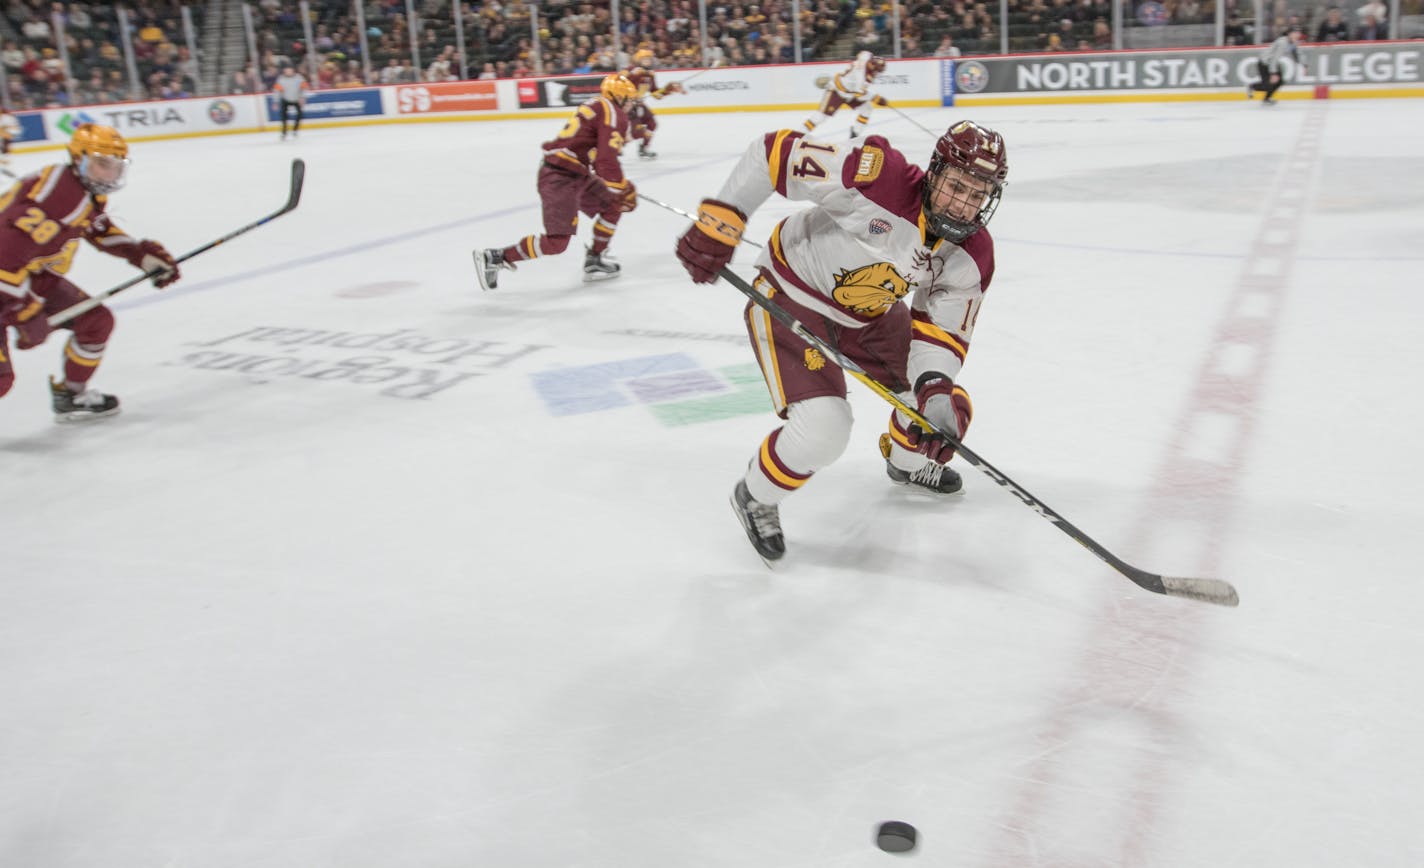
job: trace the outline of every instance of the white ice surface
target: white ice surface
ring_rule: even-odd
[[[477,289],[470,254],[537,229],[536,146],[560,127],[554,120],[305,131],[296,143],[255,135],[136,145],[130,186],[112,199],[120,225],[184,252],[278,206],[293,156],[309,164],[299,211],[188,263],[172,291],[138,287],[114,300],[119,323],[95,386],[121,395],[124,414],[88,427],[52,423],[44,380],[57,368],[60,340],[15,356],[19,382],[0,404],[0,866],[10,868],[796,868],[889,865],[871,841],[878,821],[900,818],[919,827],[924,866],[1416,866],[1424,863],[1424,617],[1418,345],[1424,334],[1424,101],[1285,102],[1273,110],[1242,103],[909,111],[933,130],[968,115],[1005,133],[1012,181],[994,225],[999,267],[962,380],[976,400],[973,447],[1128,562],[1162,573],[1221,575],[1241,590],[1235,611],[1145,594],[968,467],[963,499],[926,503],[888,484],[875,445],[887,407],[853,382],[858,422],[849,452],[782,507],[791,553],[775,573],[754,557],[725,497],[774,418],[752,383],[735,290],[689,283],[670,251],[684,220],[646,204],[625,217],[613,246],[626,275],[585,286],[579,251],[523,265],[493,294]],[[686,209],[715,191],[748,140],[801,119],[798,114],[663,116],[656,162],[624,161],[640,190]],[[737,412],[694,424],[669,425],[668,387],[698,388]],[[922,160],[933,139],[895,112],[877,111],[874,129]],[[73,279],[96,292],[133,272],[86,248]],[[1278,189],[1306,124],[1324,123],[1300,188]],[[584,381],[582,411],[557,415],[540,387]],[[277,329],[348,333],[351,347],[304,343]],[[751,222],[754,239],[796,205],[774,199]],[[373,353],[356,336],[402,331],[406,348]],[[1221,343],[1233,316],[1256,316],[1253,340]],[[633,359],[599,382],[560,370]],[[1231,411],[1200,405],[1202,377],[1210,376]],[[1291,240],[1286,258],[1250,257],[1254,246]],[[1274,303],[1241,288],[1276,279]],[[358,379],[343,361],[385,358]]]

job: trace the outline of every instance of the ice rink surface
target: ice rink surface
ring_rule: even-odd
[[[1408,101],[1244,102],[906,110],[932,130],[964,116],[999,129],[1009,142],[1010,184],[994,223],[998,268],[962,378],[977,406],[969,442],[989,460],[1127,561],[1160,573],[1227,577],[1242,593],[1234,611],[1143,593],[967,466],[964,497],[933,503],[888,484],[875,444],[888,407],[852,382],[857,425],[849,451],[781,508],[790,554],[775,573],[758,561],[726,503],[732,484],[775,421],[741,328],[742,297],[727,285],[693,286],[670,251],[686,221],[647,204],[624,217],[613,245],[625,276],[584,285],[580,250],[522,265],[492,294],[478,290],[470,253],[537,230],[536,151],[561,120],[393,126],[135,144],[129,186],[111,201],[119,225],[184,252],[280,206],[292,157],[308,162],[300,210],[184,265],[184,280],[166,293],[137,287],[114,300],[119,323],[94,386],[121,396],[124,414],[92,426],[55,426],[45,390],[63,342],[16,354],[18,383],[0,405],[5,565],[0,574],[0,865],[21,868],[871,868],[904,857],[926,866],[1244,866],[1424,865],[1424,730],[1418,352],[1424,318],[1424,102]],[[663,115],[655,161],[624,160],[640,191],[687,209],[715,191],[749,140],[803,118],[795,113]],[[881,110],[871,126],[923,165],[934,140],[902,116]],[[124,263],[85,249],[72,276],[95,292],[133,274]],[[914,823],[922,839],[909,858],[877,851],[873,828],[887,818]],[[773,198],[750,223],[757,240],[797,204]],[[818,132],[844,143],[848,121],[838,117]],[[22,172],[58,157],[20,155]]]

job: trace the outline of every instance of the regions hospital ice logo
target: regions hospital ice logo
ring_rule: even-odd
[[[706,422],[767,411],[771,407],[761,372],[755,364],[742,364],[707,370],[686,354],[675,353],[620,360],[578,367],[542,371],[531,375],[534,387],[553,416],[568,416],[600,412],[637,405],[645,405],[664,426],[675,427]]]

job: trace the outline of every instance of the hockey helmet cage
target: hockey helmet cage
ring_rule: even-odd
[[[999,203],[1008,172],[1006,145],[998,132],[969,121],[961,121],[952,126],[936,143],[924,181],[922,204],[929,232],[958,244],[988,224]]]
[[[120,133],[112,127],[93,123],[85,123],[78,126],[66,147],[76,172],[84,186],[92,193],[102,195],[114,192],[123,186],[128,162],[128,145]]]

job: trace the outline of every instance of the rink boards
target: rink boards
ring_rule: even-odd
[[[1167,102],[1241,99],[1244,87],[1255,80],[1260,46],[1249,47],[1020,55],[891,61],[874,90],[899,106],[1046,104],[1086,102]],[[318,91],[308,97],[303,124],[312,127],[564,116],[597,93],[601,75],[571,75],[506,80],[406,84]],[[92,121],[112,126],[134,141],[272,131],[281,125],[273,95],[240,94],[227,96],[20,111],[20,151],[60,147],[79,124]],[[1424,97],[1424,42],[1416,41],[1353,43],[1302,47],[1302,64],[1284,59],[1286,85],[1278,96],[1283,99]],[[844,62],[659,72],[659,84],[682,81],[686,91],[653,103],[659,114],[803,110],[816,106],[827,79],[844,68]]]

